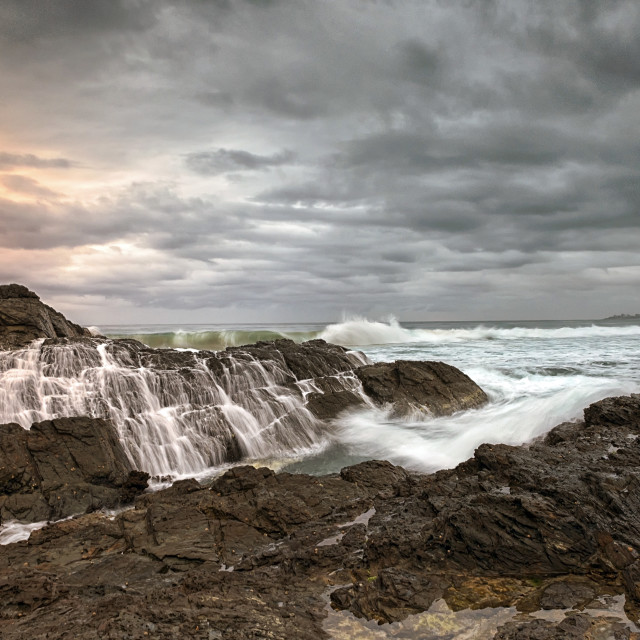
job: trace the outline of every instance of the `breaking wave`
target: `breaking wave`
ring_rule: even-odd
[[[387,322],[372,321],[362,318],[353,318],[340,323],[327,326],[318,336],[329,342],[344,345],[354,346],[408,343],[440,344],[490,340],[551,339],[627,336],[640,336],[640,325],[622,326],[602,326],[594,325],[578,327],[541,328],[529,327],[516,327],[510,328],[482,325],[470,328],[448,328],[444,329],[412,328],[402,327],[397,320],[391,319]]]
[[[526,339],[547,340],[566,339],[627,337],[640,336],[640,325],[635,324],[618,326],[590,324],[592,325],[551,327],[482,325],[461,327],[403,326],[394,318],[384,321],[374,321],[359,317],[351,317],[341,322],[324,326],[318,325],[291,329],[278,327],[260,328],[208,328],[200,329],[164,327],[160,330],[154,327],[126,328],[112,327],[103,331],[108,337],[136,339],[153,348],[193,349],[218,351],[228,347],[248,345],[260,341],[270,341],[284,338],[299,342],[320,338],[328,342],[345,346],[358,346],[396,344],[415,344],[440,345],[479,341],[512,341]],[[104,333],[99,327],[91,327],[93,334]]]
[[[301,331],[287,332],[275,330],[255,330],[251,331],[227,329],[221,330],[199,330],[193,331],[180,329],[175,331],[127,333],[121,333],[109,331],[105,334],[112,338],[124,338],[135,339],[153,348],[171,348],[175,349],[186,348],[216,351],[235,346],[242,346],[255,343],[259,341],[271,341],[284,338],[300,343],[317,337],[317,332],[307,332]],[[96,326],[92,328],[100,332]]]

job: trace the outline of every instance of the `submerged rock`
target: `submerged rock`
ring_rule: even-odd
[[[0,349],[15,349],[25,346],[34,340],[41,338],[79,337],[91,335],[89,330],[69,321],[59,312],[41,302],[36,294],[20,284],[0,285]]]
[[[531,446],[482,445],[471,459],[455,468],[430,475],[414,474],[387,462],[371,461],[343,469],[341,474],[318,477],[280,473],[248,466],[234,468],[207,486],[185,479],[162,491],[137,497],[134,508],[110,519],[95,512],[33,532],[29,541],[8,545],[0,552],[0,635],[8,640],[27,636],[93,638],[153,637],[318,639],[330,637],[323,624],[331,601],[333,638],[340,638],[340,614],[348,630],[353,615],[380,621],[375,637],[383,637],[388,624],[424,612],[443,599],[452,610],[501,607],[500,624],[479,638],[509,640],[571,638],[639,638],[632,624],[640,604],[640,439],[640,395],[597,402],[585,411],[585,422],[565,423]],[[434,637],[453,637],[446,629]]]
[[[124,502],[129,502],[146,488],[148,475],[134,471],[112,425],[103,419],[79,418],[62,418],[33,424],[29,431],[16,424],[0,425],[0,516],[2,520],[16,519],[27,522],[58,519],[90,510],[115,507]]]

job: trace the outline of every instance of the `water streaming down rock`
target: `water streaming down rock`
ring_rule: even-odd
[[[149,349],[136,340],[71,339],[40,340],[21,350],[0,352],[0,423],[17,422],[25,428],[36,422],[54,418],[86,415],[111,419],[134,466],[155,475],[193,475],[220,464],[245,458],[286,457],[322,447],[326,440],[326,427],[306,407],[305,397],[319,390],[317,379],[334,378],[339,387],[364,399],[360,383],[351,370],[367,362],[364,355],[318,341],[298,345],[286,340],[217,352],[198,352]]]

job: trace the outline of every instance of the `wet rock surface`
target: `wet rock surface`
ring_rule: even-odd
[[[407,361],[400,360],[392,363],[379,363],[359,368],[355,373],[361,381],[366,394],[378,405],[392,404],[395,413],[401,415],[413,412],[424,412],[436,416],[449,415],[455,412],[479,407],[486,403],[488,399],[485,393],[470,378],[453,366],[441,362]]]
[[[133,470],[112,425],[105,420],[86,418],[62,418],[33,424],[29,431],[16,424],[0,425],[0,521],[15,519],[30,522],[62,518],[89,510],[115,507],[124,502],[129,502],[146,488],[149,475]]]
[[[0,285],[0,349],[14,349],[22,347],[39,338],[78,337],[91,335],[89,330],[69,321],[60,313],[42,302],[36,294],[25,287],[17,284]]]
[[[482,637],[510,640],[565,638],[639,638],[635,626],[618,610],[615,616],[605,603],[615,601],[634,620],[640,605],[640,492],[640,395],[603,400],[586,409],[584,422],[562,424],[531,446],[481,445],[473,458],[455,468],[430,475],[414,474],[385,462],[372,461],[346,468],[340,474],[318,477],[273,472],[246,466],[232,469],[206,487],[187,479],[167,489],[136,497],[135,507],[112,518],[94,512],[35,531],[28,541],[0,547],[0,635],[10,640],[26,637],[89,638],[328,638],[327,617],[344,616],[345,624],[362,617],[380,622],[379,630],[425,612],[442,600],[454,611],[498,607],[509,617]]]
[[[219,353],[202,350],[197,353],[147,347],[136,340],[126,339],[77,339],[46,340],[43,345],[43,359],[63,346],[83,351],[77,362],[83,366],[96,365],[101,361],[96,349],[101,344],[111,358],[134,369],[141,368],[157,371],[170,371],[186,377],[203,363],[229,394],[234,392],[234,376],[260,367],[266,369],[276,382],[296,394],[301,395],[300,383],[307,383],[306,406],[313,415],[322,420],[332,420],[343,411],[369,405],[392,408],[396,416],[419,412],[438,416],[479,407],[488,401],[486,394],[477,384],[457,368],[441,362],[413,361],[368,364],[365,355],[318,339],[299,344],[287,338],[237,347],[229,347]]]

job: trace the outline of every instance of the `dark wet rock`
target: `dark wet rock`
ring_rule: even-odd
[[[259,362],[274,361],[280,363],[283,382],[310,380],[314,390],[307,397],[307,407],[317,417],[325,420],[334,418],[343,411],[365,405],[369,401],[379,406],[392,405],[396,414],[403,415],[413,411],[427,412],[434,415],[448,415],[457,411],[479,407],[487,402],[487,395],[470,378],[454,367],[440,362],[400,361],[393,363],[379,363],[360,366],[366,360],[364,356],[319,339],[297,344],[290,340],[283,339],[270,342],[260,342],[254,345],[228,348],[218,356],[223,364],[225,353],[241,360],[249,358]]]
[[[0,349],[15,349],[25,346],[34,340],[41,338],[79,337],[92,335],[88,330],[67,320],[63,315],[42,302],[36,294],[25,287],[17,284],[0,285]]]
[[[167,489],[137,496],[135,507],[112,518],[94,512],[35,531],[28,541],[5,546],[0,554],[0,636],[9,639],[52,636],[87,638],[155,637],[238,638],[327,638],[323,625],[329,601],[336,612],[390,623],[426,610],[441,597],[454,609],[513,606],[514,619],[500,627],[495,637],[501,640],[568,638],[636,638],[619,610],[624,595],[627,613],[635,620],[640,599],[640,395],[597,402],[585,411],[585,422],[566,423],[530,446],[481,445],[471,459],[453,469],[429,475],[414,474],[386,462],[371,461],[343,469],[340,474],[318,477],[280,473],[248,466],[235,467],[206,486],[186,479]],[[34,475],[27,455],[11,454],[26,470],[16,484],[7,486],[25,486]],[[118,490],[137,479],[124,468]],[[603,615],[595,617],[591,609],[597,605]]]
[[[398,415],[413,412],[424,412],[437,416],[448,415],[455,412],[479,407],[486,403],[488,399],[484,391],[467,376],[455,367],[439,362],[401,361],[391,363],[379,363],[362,367],[356,370],[356,374],[361,381],[365,393],[378,405],[391,404]]]
[[[605,426],[613,426],[640,431],[640,413],[638,406],[640,398],[640,394],[633,394],[629,396],[607,398],[599,402],[593,404],[586,408],[584,413],[585,419],[585,425],[589,428]]]
[[[156,385],[160,394],[170,395],[172,387],[180,385],[195,409],[202,407],[202,397],[211,405],[207,389],[214,380],[235,403],[252,394],[266,403],[272,402],[271,392],[286,394],[305,400],[305,409],[321,422],[331,421],[345,411],[374,405],[393,407],[396,416],[418,411],[441,415],[480,406],[487,401],[487,397],[477,385],[458,369],[440,362],[405,362],[362,365],[367,359],[360,354],[318,339],[300,344],[284,339],[239,347],[231,347],[219,352],[200,351],[196,353],[166,349],[152,349],[132,339],[67,338],[45,340],[38,358],[46,370],[58,370],[60,360],[65,362],[65,375],[79,375],[88,367],[101,367],[99,347],[109,360],[133,371],[143,368],[157,375]],[[222,456],[216,463],[240,461],[246,454],[239,443],[233,440],[233,431],[225,423],[224,412],[218,412],[217,446]],[[296,429],[296,413],[284,418],[279,428]],[[327,427],[319,421],[317,428],[321,431]],[[265,380],[269,380],[269,389],[265,389]]]
[[[437,576],[418,575],[412,572],[391,567],[382,570],[376,574],[367,575],[350,587],[337,589],[331,595],[331,601],[338,609],[348,609],[358,617],[376,620],[380,623],[391,622],[405,618],[410,615],[427,610],[436,599],[441,597],[447,581]]]
[[[15,519],[30,522],[61,518],[89,510],[115,506],[130,501],[147,487],[148,474],[133,470],[112,425],[108,421],[88,418],[61,418],[34,424],[29,431],[16,424],[0,425],[0,513],[3,520]]]
[[[500,627],[495,635],[493,640],[594,640],[598,638],[609,640],[638,640],[640,634],[632,632],[627,625],[621,622],[607,618],[595,618],[583,613],[571,613],[564,619],[558,622],[544,620],[512,621]]]
[[[328,343],[320,338],[299,344],[289,339],[280,339],[273,341],[262,341],[255,344],[238,347],[228,347],[225,352],[234,356],[246,357],[247,355],[258,361],[276,359],[280,360],[286,368],[296,380],[303,380],[335,375],[340,372],[351,370],[354,366],[363,356],[352,356],[353,352],[341,346]]]
[[[352,555],[365,540],[362,524],[340,545],[317,547],[319,540],[370,507],[371,498],[337,476],[319,479],[303,475],[275,474],[268,470],[242,466],[226,473],[207,488],[192,480],[179,481],[167,490],[140,496],[134,508],[111,519],[96,513],[55,524],[33,533],[29,541],[4,547],[0,556],[0,598],[3,604],[0,620],[0,635],[6,639],[18,638],[28,630],[31,638],[55,629],[55,633],[73,633],[76,638],[104,637],[108,638],[137,637],[153,630],[153,637],[323,638],[322,624],[327,604],[322,576],[350,563],[343,554]]]
[[[124,481],[120,486],[120,503],[127,504],[131,502],[147,488],[149,481],[149,473],[134,470],[129,472],[129,473]]]
[[[331,420],[337,417],[342,412],[363,407],[366,403],[364,396],[359,391],[359,385],[354,389],[345,387],[346,380],[344,376],[331,376],[313,380],[313,386],[317,391],[309,393],[306,398],[306,406],[313,415],[322,420]]]
[[[360,490],[351,483],[345,482],[335,476],[316,478],[286,473],[277,474],[265,468],[258,469],[249,466],[232,469],[211,485],[211,491],[219,494],[216,509],[220,515],[242,522],[250,522],[251,526],[266,534],[279,536],[290,534],[304,523],[323,520],[327,524],[342,521],[348,521],[350,517],[366,511],[372,504]]]
[[[401,467],[394,465],[387,461],[372,460],[364,462],[342,469],[340,475],[342,479],[355,484],[375,497],[384,498],[390,498],[398,496],[409,496],[415,484],[412,475]]]
[[[562,580],[550,584],[543,590],[539,604],[542,609],[571,609],[579,606],[583,606],[595,599],[597,592],[597,587],[589,580]]]

